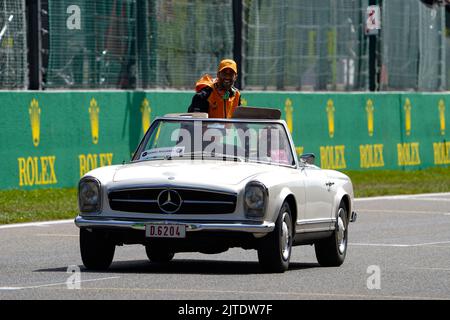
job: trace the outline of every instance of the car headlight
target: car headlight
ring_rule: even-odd
[[[96,213],[100,212],[101,208],[101,192],[100,183],[96,178],[88,177],[81,180],[79,184],[79,192],[78,196],[79,200],[79,208],[80,212],[87,213]]]
[[[264,214],[268,192],[266,187],[262,183],[256,182],[251,182],[247,184],[245,190],[244,199],[244,203],[246,211],[247,217],[262,217]]]

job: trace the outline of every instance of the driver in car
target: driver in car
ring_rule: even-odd
[[[217,78],[213,79],[209,74],[207,74],[197,81],[195,89],[197,93],[192,97],[192,102],[188,109],[188,112],[201,112],[208,113],[208,118],[231,118],[236,108],[241,105],[240,97],[240,93],[238,89],[234,87],[234,84],[237,79],[237,65],[235,61],[230,59],[225,59],[220,62],[217,73]]]

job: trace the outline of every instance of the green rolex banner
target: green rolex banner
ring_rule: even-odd
[[[194,92],[184,91],[124,91],[106,92],[98,91],[78,92],[0,92],[0,133],[0,189],[20,189],[74,187],[82,175],[95,168],[129,161],[134,150],[153,119],[168,113],[186,112]],[[343,170],[399,169],[406,170],[438,166],[446,166],[450,164],[449,96],[445,94],[397,93],[309,93],[287,92],[242,92],[242,105],[279,108],[295,142],[298,154],[311,152],[316,154],[318,165],[324,168]]]

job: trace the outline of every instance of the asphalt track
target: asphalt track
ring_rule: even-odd
[[[348,254],[344,265],[336,268],[322,268],[317,263],[312,246],[294,247],[290,268],[285,274],[264,274],[258,266],[256,251],[251,250],[232,249],[225,253],[214,255],[206,255],[198,253],[179,253],[170,264],[152,264],[147,260],[143,246],[131,246],[117,247],[114,261],[108,272],[89,272],[83,269],[78,246],[78,230],[71,221],[37,224],[0,226],[0,300],[21,299],[107,299],[217,300],[244,300],[363,299],[407,300],[412,299],[450,299],[450,193],[356,199],[356,210],[359,214],[357,222],[350,225]],[[78,269],[82,272],[75,274],[70,271]]]

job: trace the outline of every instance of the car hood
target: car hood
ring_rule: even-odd
[[[145,161],[123,165],[116,170],[113,178],[113,182],[121,183],[127,182],[159,184],[191,184],[193,183],[201,185],[237,185],[250,177],[270,171],[275,166],[251,163],[240,163],[228,161],[174,160],[164,160],[160,161]]]

